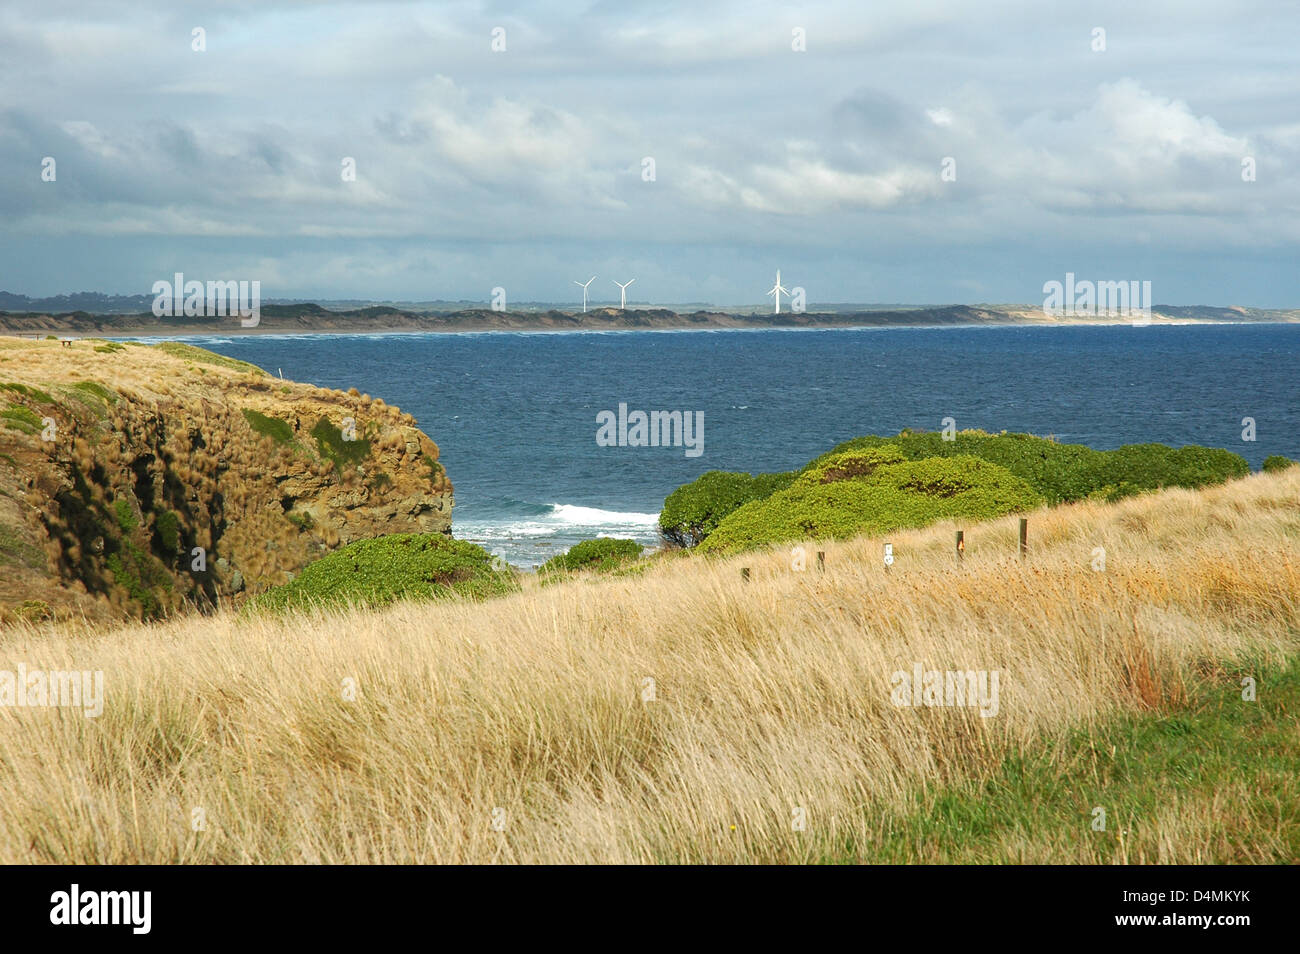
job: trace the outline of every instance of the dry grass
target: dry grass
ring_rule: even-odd
[[[1030,515],[1031,560],[1015,560],[1015,519],[966,528],[966,561],[955,565],[950,524],[892,535],[898,563],[885,574],[879,538],[826,544],[826,574],[792,572],[788,549],[718,561],[668,559],[637,578],[569,581],[480,605],[417,605],[277,621],[220,617],[79,633],[11,629],[0,638],[2,664],[104,670],[109,704],[97,721],[70,710],[0,710],[0,862],[592,862],[845,860],[846,845],[871,845],[884,819],[914,807],[919,792],[991,778],[1007,756],[1132,714],[1176,712],[1192,683],[1248,661],[1261,665],[1294,659],[1300,634],[1300,468],[1197,492],[1172,491],[1109,505],[1082,504]],[[1114,846],[1111,861],[1208,861],[1241,858],[1228,839],[1207,835],[1212,803],[1189,814],[1170,804]],[[918,662],[935,669],[1001,670],[1000,712],[983,720],[973,710],[896,708],[890,702],[890,674]],[[1003,857],[1080,861],[1084,848],[1025,835],[1002,844]],[[1080,805],[1078,842],[1088,841],[1088,805]],[[791,830],[795,805],[806,809],[807,831]],[[1097,545],[1106,548],[1106,572],[1090,568]],[[190,830],[195,807],[206,811],[206,831]],[[656,700],[641,701],[645,678],[655,679]],[[342,698],[348,678],[357,680],[356,701]],[[504,809],[504,831],[491,826],[495,808]]]

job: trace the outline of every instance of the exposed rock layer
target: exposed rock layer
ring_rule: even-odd
[[[184,345],[116,345],[90,339],[69,345],[0,338],[0,615],[162,615],[243,598],[286,580],[321,554],[356,540],[392,532],[450,532],[453,489],[438,461],[438,449],[407,413],[354,391],[345,393],[275,378],[254,367]]]

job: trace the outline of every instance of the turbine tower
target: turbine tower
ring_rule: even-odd
[[[626,303],[626,289],[630,284],[634,283],[635,279],[631,279],[626,284],[622,284],[615,281],[613,282],[620,287],[621,293],[621,299],[620,308],[625,311]]]
[[[778,268],[776,275],[776,282],[772,289],[765,294],[774,296],[775,306],[774,314],[780,314],[780,294],[783,292],[789,295],[789,291],[781,284],[780,271]]]
[[[587,309],[587,292],[589,285],[594,281],[595,277],[594,275],[587,283],[584,283],[574,280],[574,284],[580,285],[583,289],[584,293],[583,300],[583,312],[585,313]]]

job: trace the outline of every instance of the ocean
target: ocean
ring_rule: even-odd
[[[839,442],[866,433],[892,434],[905,427],[939,430],[948,416],[960,427],[1029,432],[1105,449],[1132,442],[1192,443],[1231,449],[1256,467],[1271,453],[1300,459],[1300,325],[1206,325],[903,328],[715,331],[212,336],[182,339],[297,380],[343,390],[354,387],[410,412],[441,449],[441,459],[455,487],[454,536],[481,544],[519,567],[531,568],[582,539],[605,534],[656,544],[656,518],[667,493],[709,470],[774,471],[794,468]],[[679,411],[703,422],[698,446],[602,446],[596,441],[601,411],[618,417],[621,403],[634,435],[634,411]],[[1243,418],[1254,419],[1256,441],[1243,441]]]

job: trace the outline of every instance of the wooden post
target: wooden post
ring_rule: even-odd
[[[955,543],[957,559],[959,562],[963,560],[965,547],[964,542],[964,530],[956,530],[956,541]]]
[[[742,576],[742,580],[747,584],[750,580],[750,567],[744,567],[741,571]]]
[[[817,563],[819,572],[824,573],[825,571],[825,555],[824,551],[817,551]]]
[[[1027,555],[1027,518],[1021,517],[1019,520],[1019,555],[1023,560]]]

